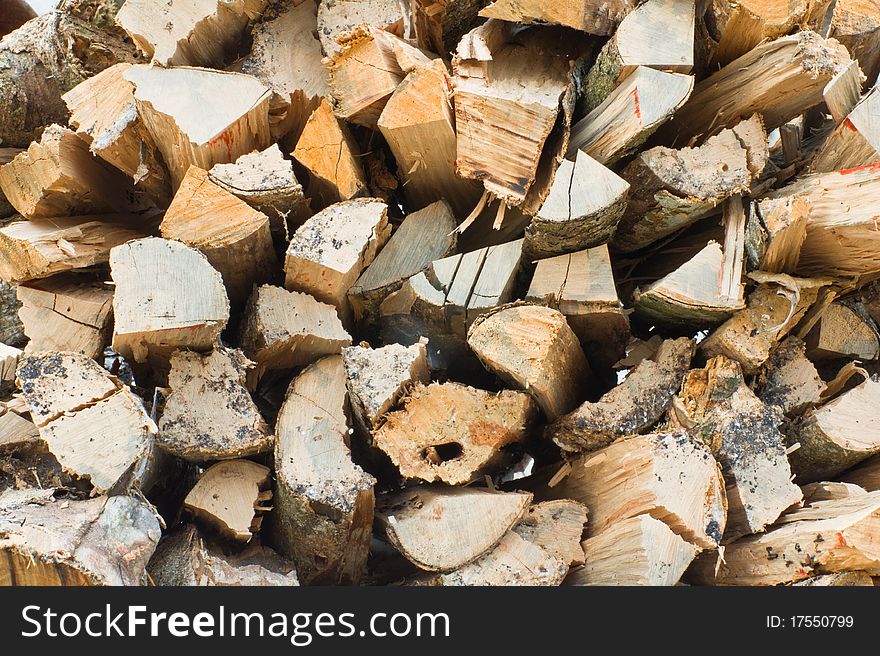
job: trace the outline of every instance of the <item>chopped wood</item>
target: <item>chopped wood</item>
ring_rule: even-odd
[[[880,94],[873,89],[863,97],[825,140],[812,162],[812,170],[823,173],[850,169],[880,161],[880,129],[876,125],[874,118],[880,111]]]
[[[851,307],[842,303],[833,303],[823,311],[816,324],[805,339],[810,359],[816,361],[845,357],[863,360],[876,360],[880,354],[880,340],[873,322],[862,307],[862,316]]]
[[[471,487],[445,487],[436,485],[411,488],[383,498],[376,511],[389,540],[404,557],[421,569],[434,572],[447,572],[458,569],[476,560],[491,550],[517,522],[525,516],[532,498],[531,493],[517,492],[506,493]]]
[[[846,47],[853,59],[857,60],[866,78],[865,83],[867,88],[873,86],[880,71],[880,17],[877,3],[873,0],[837,0],[834,5],[828,34]]]
[[[411,4],[413,27],[418,47],[444,56],[455,50],[462,37],[476,26],[480,19],[477,14],[480,9],[480,3],[473,0],[414,0]]]
[[[25,349],[27,353],[43,351],[68,351],[81,353],[98,360],[111,339],[112,329],[113,289],[101,282],[93,280],[85,280],[70,274],[62,275],[18,285],[18,298],[22,305],[19,314],[29,341]]]
[[[273,516],[275,545],[281,553],[294,560],[301,581],[305,584],[316,583],[357,584],[364,572],[370,543],[375,501],[373,488],[376,480],[352,461],[346,412],[347,399],[346,378],[342,357],[330,356],[321,359],[303,371],[291,384],[278,417],[275,448],[276,482]]]
[[[163,238],[182,242],[204,254],[211,266],[221,274],[231,305],[240,307],[248,298],[254,286],[270,281],[278,267],[272,240],[268,217],[211,181],[207,171],[193,166],[189,168],[163,218],[160,228]]]
[[[506,390],[496,394],[457,383],[449,383],[425,385],[418,383],[403,401],[403,409],[386,414],[384,423],[373,433],[373,444],[388,456],[404,477],[431,482],[440,481],[454,485],[469,483],[490,472],[508,459],[505,447],[524,440],[536,418],[537,408],[527,394]]]
[[[873,578],[867,573],[863,571],[856,571],[854,572],[843,572],[834,574],[822,575],[809,578],[792,584],[796,586],[839,586],[852,587],[857,586],[870,587],[874,586]]]
[[[843,122],[861,99],[861,87],[863,76],[858,61],[854,60],[837,74],[826,86],[823,92],[825,103],[835,124]]]
[[[214,464],[204,472],[184,500],[184,508],[190,512],[196,520],[219,531],[221,535],[240,542],[248,542],[259,529],[262,519],[261,512],[268,509],[261,505],[271,500],[270,480],[271,470],[264,466],[248,460],[230,460]]]
[[[746,227],[745,242],[745,251],[749,268],[772,273],[788,273],[796,271],[802,247],[806,238],[808,222],[811,210],[811,204],[808,198],[803,196],[790,196],[776,199],[765,199],[753,204],[751,213]]]
[[[851,469],[840,475],[841,481],[857,485],[870,492],[880,490],[880,457],[872,456]]]
[[[271,431],[261,416],[245,385],[246,372],[254,366],[241,351],[218,347],[210,354],[204,355],[189,351],[176,351],[170,359],[169,389],[159,423],[158,445],[171,453],[192,462],[202,463],[251,456],[271,449],[273,442]]]
[[[478,12],[481,16],[508,21],[524,23],[546,23],[563,25],[592,34],[603,35],[611,34],[629,12],[634,9],[639,2],[632,0],[612,0],[608,2],[601,2],[594,0],[583,2],[568,0],[556,3],[539,2],[538,0],[496,0]]]
[[[14,384],[16,370],[19,361],[22,355],[22,350],[15,347],[0,343],[0,390],[5,390],[9,388],[10,384]]]
[[[129,496],[100,496],[85,500],[68,500],[56,497],[54,489],[6,491],[0,498],[0,551],[5,556],[0,567],[0,585],[80,586],[85,585],[117,585],[136,586],[144,584],[146,564],[154,551],[161,535],[160,525],[154,510],[148,503]]]
[[[857,496],[862,496],[868,493],[866,490],[855,484],[844,482],[816,482],[802,486],[803,499],[805,505],[812,505],[814,502],[821,501],[845,499]]]
[[[794,416],[811,407],[819,404],[826,389],[826,385],[819,375],[814,365],[806,355],[806,344],[796,337],[790,336],[775,349],[762,369],[757,387],[757,394],[765,404],[778,406],[787,416]]]
[[[0,452],[5,452],[32,447],[42,442],[37,428],[31,421],[12,411],[8,411],[0,416]]]
[[[338,52],[343,46],[340,42],[340,36],[366,24],[382,29],[393,27],[404,18],[400,4],[395,0],[319,0],[317,15],[317,34],[326,55],[330,56]]]
[[[659,421],[669,407],[687,372],[694,352],[694,341],[686,338],[664,341],[651,359],[642,360],[629,374],[622,383],[607,393],[597,402],[586,401],[579,408],[555,421],[547,429],[545,434],[567,452],[588,452],[607,446],[620,437],[645,431]]]

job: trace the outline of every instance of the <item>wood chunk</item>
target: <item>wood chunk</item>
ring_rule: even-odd
[[[727,198],[748,192],[753,178],[749,158],[749,147],[742,142],[734,130],[725,130],[696,148],[671,149],[661,146],[642,152],[620,173],[632,188],[626,211],[621,220],[613,242],[614,248],[623,252],[631,252],[647,246],[717,212],[717,207]],[[760,118],[756,116],[748,120],[760,126]]]
[[[858,464],[857,466],[840,475],[841,481],[859,486],[867,491],[872,492],[880,490],[880,457],[876,456],[872,456]]]
[[[254,366],[240,351],[217,346],[208,356],[188,351],[176,351],[170,361],[169,388],[159,423],[158,444],[171,453],[191,462],[202,463],[250,456],[267,451],[272,447],[273,437],[245,386],[246,371]]]
[[[855,168],[880,160],[880,130],[876,124],[875,118],[880,111],[880,93],[872,89],[834,129],[821,146],[812,163],[812,169],[817,172],[824,173]]]
[[[159,207],[166,207],[171,197],[169,175],[161,155],[138,117],[133,84],[123,77],[131,65],[127,63],[119,63],[84,81],[65,94],[63,99],[71,113],[70,123],[76,130],[76,134],[88,145],[91,152],[132,179],[136,189]]]
[[[823,101],[823,89],[851,60],[845,48],[833,39],[825,39],[810,30],[762,43],[696,85],[688,101],[675,115],[658,136],[666,141],[684,145],[697,136],[710,137],[755,114],[760,114],[767,130],[772,130]]]
[[[262,518],[259,513],[268,509],[260,505],[271,500],[270,480],[272,471],[264,466],[248,460],[229,460],[214,464],[205,471],[185,498],[183,506],[199,521],[218,530],[222,535],[236,541],[248,542],[259,529]]]
[[[812,208],[808,197],[790,196],[776,199],[764,199],[753,204],[751,214],[746,228],[745,241],[746,256],[751,269],[775,273],[790,273],[796,270],[802,247],[806,238],[809,216]]]
[[[677,418],[694,437],[703,441],[710,449],[722,468],[727,486],[728,511],[725,543],[744,535],[761,532],[788,508],[802,499],[801,490],[793,484],[784,437],[779,429],[783,418],[777,407],[765,406],[746,384],[740,366],[732,360],[720,356],[709,360],[705,368],[692,370],[686,377],[675,406]]]
[[[419,383],[426,385],[430,382],[430,371],[427,363],[425,343],[421,342],[408,347],[393,343],[374,350],[365,344],[344,348],[342,353],[351,408],[356,421],[368,433],[380,425],[387,414],[397,406],[399,401],[413,385]]]
[[[238,46],[249,23],[260,15],[266,7],[268,0],[194,0],[184,3],[172,3],[157,5],[149,0],[126,0],[117,15],[117,22],[129,35],[141,51],[155,63],[161,66],[206,66],[221,67],[227,58]]]
[[[306,123],[292,155],[310,174],[309,194],[313,199],[320,200],[321,207],[363,195],[367,189],[367,184],[360,158],[360,151],[346,124],[337,118],[330,103],[323,98]]]
[[[537,409],[527,394],[507,390],[495,394],[456,383],[416,384],[404,402],[404,409],[386,414],[384,423],[373,434],[373,444],[387,454],[404,477],[432,482],[440,481],[454,485],[472,482],[505,461],[504,447],[523,440],[534,421]]]
[[[818,501],[839,500],[867,494],[866,490],[855,484],[843,482],[814,482],[801,487],[805,505],[810,505]]]
[[[867,89],[875,83],[880,69],[880,7],[875,0],[837,0],[834,5],[828,34],[846,47],[853,59],[857,60],[866,78],[865,83]]]
[[[37,427],[29,420],[12,411],[6,411],[0,417],[0,453],[5,453],[10,451],[31,448],[42,443]]]
[[[285,586],[299,586],[294,565],[267,547],[252,545],[239,554],[228,555],[216,547],[205,542],[193,525],[184,525],[163,537],[148,564],[148,573],[153,584],[157,586]]]
[[[590,508],[590,522],[587,528],[587,538],[595,537],[621,521],[640,515],[648,515],[665,523],[677,535],[701,548],[714,549],[719,544],[727,522],[727,503],[721,469],[702,443],[684,433],[637,436],[622,439],[605,448],[572,461],[570,473],[560,483],[547,491],[555,497],[576,499]]]
[[[391,293],[398,290],[408,278],[419,273],[435,260],[448,256],[455,250],[457,243],[455,218],[449,205],[444,201],[438,201],[418,211],[407,215],[369,266],[348,291],[348,300],[358,321],[377,318],[379,304]]]
[[[726,547],[723,561],[717,566],[715,554],[708,553],[697,559],[687,576],[689,582],[697,584],[730,585],[775,585],[800,581],[814,575],[854,571],[864,571],[875,577],[880,571],[880,557],[874,540],[880,519],[880,493],[874,492],[862,496],[840,500],[819,502],[787,513],[776,527],[763,534],[746,537]]]
[[[275,546],[295,562],[301,581],[305,584],[335,583],[357,585],[365,569],[371,536],[375,501],[373,487],[376,481],[351,460],[346,413],[346,377],[341,356],[328,356],[308,367],[291,384],[278,417],[276,429],[276,490],[274,516]]]
[[[172,190],[176,190],[190,166],[194,165],[205,170],[211,169],[215,164],[235,162],[241,155],[267,148],[271,143],[269,120],[269,105],[271,90],[253,76],[189,67],[166,68],[137,65],[127,71],[123,77],[135,86],[135,96],[138,114],[167,164],[172,180]]]
[[[876,360],[880,354],[880,341],[872,321],[864,310],[862,316],[844,303],[832,303],[822,313],[817,323],[805,338],[810,359],[816,361],[845,357],[863,360]]]
[[[648,429],[660,419],[669,407],[687,372],[694,352],[694,341],[686,338],[664,341],[652,358],[643,360],[633,369],[622,383],[607,393],[597,402],[586,402],[573,412],[560,418],[547,428],[545,435],[567,452],[592,451],[607,446],[619,437],[636,434]]]
[[[29,490],[4,492],[0,497],[0,549],[4,556],[0,567],[0,585],[41,586],[123,585],[134,586],[142,584],[147,563],[162,535],[155,510],[143,501],[127,496],[100,496],[85,500],[65,500],[54,496],[55,490]]]
[[[359,199],[334,204],[310,218],[292,235],[285,257],[285,286],[288,290],[309,293],[319,300],[334,306],[345,324],[351,321],[352,309],[348,301],[348,292],[390,238],[391,229],[387,218],[388,206],[379,199]]]
[[[90,153],[88,144],[73,132],[58,125],[50,125],[44,132],[39,142],[33,142],[28,149],[15,157],[11,162],[0,167],[0,188],[8,201],[20,214],[29,219],[120,212],[126,212],[133,207],[128,196],[124,177]]]
[[[578,150],[574,161],[566,160],[559,165],[550,191],[541,208],[526,229],[525,249],[532,257],[543,258],[593,247],[609,242],[626,208],[630,184],[584,152]]]
[[[145,411],[141,401],[129,388],[112,377],[92,359],[82,354],[66,353],[41,353],[24,357],[19,364],[16,381],[30,407],[31,416],[43,439],[62,467],[82,478],[87,478],[99,493],[124,491],[133,487],[147,488],[157,428]]]
[[[108,344],[112,333],[112,313],[113,289],[98,281],[89,281],[67,274],[19,285],[17,293],[22,305],[19,313],[29,341],[25,349],[27,353],[43,351],[69,351],[82,353],[97,360]]]
[[[144,235],[131,226],[132,219],[131,215],[104,215],[17,221],[0,228],[0,278],[10,282],[22,282],[50,276],[59,273],[106,263],[113,248],[131,240],[139,239]]]
[[[658,586],[672,586],[677,583],[698,551],[697,547],[673,533],[666,524],[648,515],[640,515],[613,524],[604,531],[582,543],[585,554],[585,566],[571,573],[566,582],[571,585]]]
[[[625,350],[630,338],[629,322],[617,295],[607,246],[603,246],[538,261],[525,300],[544,303],[562,312],[569,325],[578,337],[588,359],[595,369],[608,369],[625,355]]]
[[[281,243],[286,243],[289,237],[288,230],[288,222],[298,222],[302,216],[308,212],[308,201],[304,198],[303,190],[294,173],[292,162],[284,158],[278,146],[274,145],[265,150],[243,155],[232,164],[217,164],[209,172],[209,181],[240,199],[256,210],[268,217],[273,237]]]
[[[685,104],[694,88],[694,77],[687,75],[659,71],[640,65],[595,108],[572,126],[568,150],[569,159],[581,149],[603,165],[611,166],[619,160],[637,150],[653,133]]]
[[[592,373],[577,338],[561,312],[548,307],[536,305],[516,305],[483,314],[474,321],[468,332],[468,344],[487,368],[508,384],[527,392],[538,404],[548,421],[553,421],[577,407],[583,400],[586,392],[593,387]]]
[[[422,208],[434,202],[445,199],[459,216],[465,216],[473,209],[480,195],[479,185],[456,175],[456,136],[452,106],[452,82],[443,65],[439,63],[417,68],[408,74],[389,99],[378,120],[378,126],[394,155],[407,199],[414,208]]]
[[[826,389],[826,385],[819,375],[814,365],[806,356],[806,346],[802,340],[792,336],[781,343],[773,352],[760,373],[757,394],[765,404],[778,406],[787,416],[794,416],[811,407],[819,404]]]
[[[413,0],[411,6],[413,27],[418,47],[445,56],[454,50],[464,35],[475,27],[480,20],[477,14],[481,7],[480,1],[470,0]]]
[[[611,34],[629,12],[633,10],[638,3],[633,0],[612,0],[605,2],[590,0],[583,2],[572,0],[566,0],[556,3],[548,3],[535,0],[496,0],[478,12],[480,16],[514,22],[525,23],[546,23],[563,25],[592,34],[601,35]]]
[[[273,278],[278,264],[273,245],[268,218],[210,180],[208,172],[194,166],[189,168],[163,218],[160,228],[163,238],[179,241],[201,252],[221,275],[232,306],[240,306],[247,300],[254,286],[267,282]]]
[[[371,25],[383,30],[392,27],[403,20],[401,5],[395,0],[319,0],[317,15],[317,34],[326,55],[330,56],[336,53],[343,47],[340,43],[340,36],[350,32],[362,25]]]
[[[254,290],[245,310],[239,345],[247,356],[257,364],[255,376],[258,380],[267,369],[285,369],[312,363],[322,356],[339,353],[343,347],[350,345],[351,341],[333,307],[315,300],[311,295],[295,292],[290,292],[279,287],[264,285]]]
[[[865,572],[860,571],[854,572],[843,572],[834,574],[822,575],[813,577],[797,582],[791,585],[798,586],[817,586],[821,587],[830,586],[837,586],[854,587],[859,586],[870,587],[874,586],[873,580],[871,576]]]
[[[156,238],[145,238],[115,247],[110,254],[111,276],[115,284],[113,349],[134,362],[146,362],[149,357],[166,361],[174,350],[182,347],[204,352],[212,348],[229,319],[229,303],[220,273],[213,269],[205,256],[182,243]]]
[[[449,487],[433,485],[410,488],[385,498],[377,511],[388,538],[404,557],[421,569],[436,572],[449,572],[475,561],[495,547],[508,531],[525,516],[532,498],[531,493],[517,492],[506,493],[471,487]]]
[[[789,429],[789,440],[801,446],[790,455],[792,469],[796,472],[799,481],[804,483],[819,480],[831,480],[837,475],[873,455],[880,453],[880,427],[872,420],[873,410],[880,401],[880,382],[872,378],[823,405],[809,411]]]
[[[615,88],[640,65],[663,71],[686,74],[690,73],[694,65],[695,4],[693,0],[650,0],[640,5],[624,17],[615,33],[603,47],[592,66],[584,82],[585,94],[579,105],[579,113],[586,114],[602,103]]]
[[[853,60],[844,68],[828,83],[823,91],[823,96],[827,107],[835,124],[842,123],[852,111],[861,98],[861,86],[864,77],[857,61]]]
[[[18,363],[22,355],[22,350],[15,347],[0,343],[0,390],[5,390],[12,385],[14,387],[15,374]]]

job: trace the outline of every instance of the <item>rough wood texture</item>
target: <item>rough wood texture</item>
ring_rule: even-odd
[[[591,451],[607,446],[617,438],[638,433],[648,429],[660,419],[669,407],[687,372],[694,352],[694,341],[686,338],[664,341],[652,359],[645,359],[634,368],[622,383],[603,396],[598,402],[586,402],[573,412],[562,417],[547,428],[545,435],[553,439],[563,450],[568,452]]]
[[[414,0],[411,4],[413,26],[418,47],[445,56],[454,50],[464,34],[475,28],[480,19],[477,14],[482,4],[481,0]]]
[[[603,35],[611,34],[629,12],[635,8],[638,2],[633,0],[613,0],[609,2],[564,0],[554,3],[541,2],[537,0],[496,0],[478,12],[481,16],[508,21],[526,23],[546,23],[563,25],[592,34]]]
[[[245,385],[246,372],[254,366],[241,351],[217,347],[208,356],[188,351],[177,351],[171,356],[169,380],[170,394],[167,395],[159,423],[158,444],[171,453],[192,462],[202,463],[250,456],[269,450],[274,442],[271,431],[261,416]]]
[[[371,536],[375,501],[373,487],[376,481],[351,460],[346,410],[347,404],[346,377],[341,356],[328,356],[304,370],[290,385],[276,425],[276,484],[274,516],[274,541],[279,551],[294,561],[304,584],[320,583],[357,584],[364,572]]]
[[[446,572],[458,569],[474,561],[491,550],[515,524],[523,518],[532,499],[532,494],[518,492],[506,493],[470,487],[419,486],[383,498],[377,512],[388,538],[401,554],[422,570],[437,572]]]
[[[880,126],[877,126],[875,118],[880,111],[880,94],[873,89],[855,105],[855,106],[827,137],[816,154],[811,166],[814,171],[823,173],[854,168],[875,162],[879,160],[878,148],[880,148]]]
[[[866,89],[874,84],[880,71],[880,5],[874,0],[836,0],[828,33],[848,49],[853,59],[857,59],[865,77]]]
[[[342,47],[339,42],[339,38],[342,34],[350,32],[359,26],[367,24],[383,29],[395,27],[403,19],[401,5],[395,0],[319,0],[317,15],[318,28],[317,33],[324,51],[329,56],[335,53]]]
[[[56,498],[53,490],[31,490],[7,491],[0,498],[0,551],[5,555],[0,571],[0,585],[73,585],[141,585],[147,563],[161,535],[159,522],[154,511],[147,503],[128,496],[98,497],[81,501]]]
[[[776,273],[790,273],[796,271],[801,249],[806,238],[808,221],[811,209],[811,203],[807,198],[799,196],[792,196],[776,199],[765,199],[752,204],[752,212],[746,228],[745,245],[747,261],[751,269]]]
[[[862,360],[876,360],[880,354],[880,343],[874,323],[862,307],[845,305],[841,303],[832,303],[823,311],[816,324],[805,339],[810,360],[817,361],[846,357]]]
[[[806,344],[796,337],[787,337],[773,352],[760,373],[757,389],[757,395],[765,404],[778,406],[786,415],[793,416],[799,414],[804,410],[819,403],[826,389],[826,385],[819,375],[814,365],[806,356]]]

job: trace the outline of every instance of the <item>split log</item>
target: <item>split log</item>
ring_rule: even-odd
[[[683,433],[636,436],[622,439],[607,447],[572,462],[570,471],[561,482],[546,491],[555,497],[576,499],[590,508],[590,520],[587,530],[587,538],[594,538],[623,520],[640,515],[648,515],[663,522],[677,535],[700,548],[713,549],[719,545],[726,526],[727,502],[721,470],[703,443]]]
[[[458,569],[478,559],[495,547],[508,531],[525,516],[532,498],[531,493],[517,492],[506,493],[471,487],[418,486],[386,497],[376,510],[389,540],[404,557],[421,569],[436,572],[447,572]]]
[[[173,192],[177,189],[190,166],[194,165],[205,170],[211,169],[215,164],[235,162],[241,155],[267,148],[271,143],[269,120],[269,105],[271,90],[253,76],[196,68],[166,68],[137,65],[131,67],[123,76],[134,85],[138,115],[162,155],[171,175]]]
[[[148,360],[167,362],[173,352],[181,347],[205,352],[213,347],[229,319],[229,303],[221,276],[201,253],[181,243],[157,238],[148,238],[126,243],[113,249],[110,254],[111,276],[115,284],[113,349],[133,362],[142,363]]]
[[[709,360],[705,368],[693,370],[686,376],[675,407],[676,418],[694,437],[703,441],[710,449],[721,466],[725,478],[728,504],[727,529],[723,536],[726,543],[743,535],[761,532],[778,518],[783,511],[802,500],[801,490],[791,482],[792,474],[787,455],[785,440],[779,429],[783,418],[777,407],[765,405],[746,384],[740,367],[736,362],[721,356]]]
[[[217,530],[223,536],[239,542],[248,542],[259,529],[262,521],[262,512],[271,509],[261,505],[271,500],[272,494],[270,487],[271,469],[249,460],[229,460],[214,464],[204,472],[184,500],[183,507],[193,515],[195,519]]]
[[[54,11],[30,21],[4,38],[0,52],[0,141],[4,146],[25,147],[42,133],[44,127],[54,123],[67,124],[68,111],[60,96],[86,79],[119,62],[135,62],[138,58],[136,48],[127,38],[125,32],[114,23],[119,4],[117,0],[61,0]],[[4,3],[4,18],[8,3]]]
[[[458,216],[467,216],[479,199],[480,191],[478,183],[459,177],[456,173],[456,136],[452,106],[452,82],[444,66],[438,62],[429,66],[416,68],[400,83],[386,104],[378,120],[378,127],[388,144],[396,160],[405,195],[414,208],[421,208],[440,200],[446,200]]]
[[[239,350],[216,347],[211,354],[203,355],[188,351],[177,351],[171,356],[169,380],[170,394],[166,395],[165,404],[159,422],[158,444],[167,451],[188,461],[199,463],[245,457],[271,450],[273,439],[271,432],[245,386],[246,372],[254,366]]]
[[[824,101],[835,125],[844,121],[861,99],[861,88],[864,77],[857,61],[853,60],[845,67],[828,83],[823,91]]]
[[[694,88],[694,78],[689,75],[662,72],[640,65],[596,107],[572,126],[567,157],[572,158],[580,149],[605,166],[611,166],[621,159],[634,152],[662,125],[686,103]]]
[[[297,225],[308,212],[308,202],[304,197],[303,190],[295,175],[292,163],[284,158],[276,144],[263,151],[243,155],[231,164],[217,164],[209,172],[209,181],[240,199],[256,210],[268,217],[272,234],[277,242],[286,244],[289,238],[289,224]]]
[[[348,291],[348,299],[357,321],[375,321],[378,317],[379,306],[386,297],[400,288],[407,279],[425,269],[433,261],[450,255],[457,246],[455,218],[449,205],[443,201],[438,201],[420,210],[407,215],[374,260]]]
[[[345,33],[349,33],[361,25],[371,25],[383,30],[387,28],[395,28],[404,18],[400,4],[395,0],[319,0],[317,15],[317,33],[326,56],[331,56],[341,48],[339,37]]]
[[[133,181],[136,189],[159,207],[166,207],[171,197],[169,175],[161,155],[137,114],[134,87],[124,76],[131,64],[121,63],[107,69],[81,83],[65,94],[63,99],[71,113],[70,125],[76,129],[76,134],[88,145],[91,152],[123,173]]]
[[[108,262],[112,248],[144,236],[131,227],[134,217],[130,215],[105,215],[47,219],[13,222],[0,229],[0,278],[10,282],[22,282],[50,276],[55,274],[98,265]]]
[[[6,454],[10,451],[27,449],[32,448],[42,443],[37,427],[31,421],[12,411],[6,411],[0,417],[0,453]],[[14,379],[15,372],[13,368],[12,374]],[[7,373],[4,369],[4,380]]]
[[[666,524],[648,515],[641,515],[615,523],[601,533],[582,542],[585,555],[585,566],[571,573],[567,580],[569,585],[672,586],[677,583],[698,551],[697,547],[673,533]]]
[[[189,168],[164,216],[160,227],[161,235],[166,239],[179,241],[201,252],[221,275],[232,307],[239,307],[247,300],[254,286],[267,282],[273,278],[278,264],[273,245],[268,218],[263,214],[210,180],[208,172],[194,166]]]
[[[880,67],[880,14],[878,14],[878,6],[875,0],[837,0],[834,6],[828,34],[846,47],[853,59],[858,60],[859,65],[865,76],[865,85],[867,89],[875,85]]]
[[[592,451],[607,446],[619,437],[636,434],[648,429],[662,417],[672,402],[688,370],[694,351],[694,341],[686,338],[663,341],[653,358],[643,360],[633,369],[622,383],[607,393],[597,402],[586,402],[573,412],[562,417],[548,427],[545,434],[566,452]]]
[[[235,555],[229,555],[204,540],[193,525],[185,525],[164,536],[148,564],[147,569],[153,585],[178,587],[187,586],[294,586],[299,585],[293,563],[282,558],[269,548],[254,545]]]
[[[557,3],[548,3],[535,0],[496,0],[478,12],[481,16],[513,22],[526,23],[546,23],[563,25],[592,34],[601,35],[611,34],[629,12],[635,8],[638,2],[633,0],[611,0],[611,2],[601,2],[597,0],[588,0],[584,2],[569,0]]]
[[[880,161],[880,131],[876,125],[874,117],[880,112],[880,93],[873,89],[855,105],[855,106],[827,137],[813,159],[812,168],[815,172],[824,173],[850,169]]]
[[[800,196],[791,196],[775,199],[764,199],[752,205],[752,211],[746,228],[745,248],[748,264],[751,269],[773,273],[790,273],[796,270],[803,244],[806,238],[808,222],[811,210],[811,204],[808,198]]]
[[[600,105],[617,86],[640,65],[663,71],[686,74],[690,73],[694,65],[695,0],[648,0],[626,15],[610,40],[604,45],[584,82],[585,93],[578,106],[579,114],[586,114]]]
[[[846,472],[840,476],[841,481],[857,485],[869,492],[880,491],[880,457],[876,456],[872,456]]]
[[[467,340],[469,346],[488,369],[509,385],[522,390],[531,395],[549,422],[573,410],[584,400],[585,394],[594,387],[590,367],[576,336],[568,324],[564,315],[557,310],[540,305],[515,305],[483,314],[474,321],[469,330]]]
[[[124,177],[101,160],[92,157],[87,142],[66,128],[51,124],[43,133],[39,142],[33,142],[27,150],[19,154],[9,163],[0,167],[0,188],[8,201],[20,214],[29,219],[121,212],[133,209]]]
[[[594,247],[610,241],[627,206],[630,184],[584,152],[579,150],[576,154],[574,161],[566,160],[559,165],[548,195],[540,209],[526,229],[525,250],[531,257],[544,258]]]
[[[24,351],[31,353],[42,351],[66,351],[82,353],[94,359],[98,359],[108,344],[112,333],[112,310],[113,290],[104,283],[95,280],[89,281],[67,274],[19,285],[17,289],[18,298],[22,305],[19,314],[29,341]]]
[[[265,285],[255,289],[245,309],[239,342],[240,346],[247,356],[257,364],[254,376],[258,380],[267,369],[287,369],[308,364],[325,355],[338,354],[342,348],[351,344],[351,338],[345,330],[334,308],[318,301],[309,295],[285,290],[279,287]]]
[[[873,410],[880,401],[880,382],[874,379],[867,379],[859,385],[825,404],[809,411],[789,429],[789,440],[801,446],[790,455],[792,467],[801,482],[832,479],[837,475],[873,455],[880,453],[880,426],[872,420]]]
[[[715,554],[707,553],[696,561],[688,572],[687,581],[698,584],[731,585],[775,585],[799,581],[814,575],[852,571],[865,571],[873,576],[880,574],[880,553],[873,538],[880,526],[880,493],[874,492],[862,496],[840,500],[819,502],[787,513],[776,527],[766,533],[744,538],[726,547],[723,561],[716,566]]]
[[[250,22],[259,16],[267,6],[267,0],[196,0],[185,3],[173,3],[157,5],[149,0],[126,0],[117,15],[117,22],[128,34],[143,54],[160,66],[206,66],[221,67],[229,55],[235,52]]]
[[[403,477],[431,482],[440,481],[453,485],[470,483],[506,462],[508,454],[505,447],[524,440],[536,418],[537,409],[527,394],[506,390],[496,394],[457,383],[416,384],[403,402],[403,409],[385,415],[385,421],[373,434],[373,445],[388,455]]]
[[[814,365],[806,356],[806,346],[802,340],[792,336],[788,338],[775,348],[763,368],[758,379],[757,394],[765,404],[778,406],[787,416],[794,416],[811,407],[819,404],[826,389],[826,385],[819,375]]]
[[[21,349],[1,343],[0,344],[0,390],[5,395],[14,390],[14,384],[16,371],[18,364],[23,352]]]
[[[805,485],[801,487],[804,501],[804,505],[811,505],[818,501],[822,501],[846,499],[858,496],[863,496],[867,494],[866,490],[855,484],[843,482],[816,482]]]
[[[629,322],[617,295],[607,246],[603,246],[538,261],[525,300],[544,303],[562,312],[571,328],[577,336],[589,361],[595,369],[608,369],[625,355],[625,350],[630,338]]]
[[[344,348],[342,353],[350,404],[355,421],[368,434],[382,423],[388,413],[395,409],[402,397],[416,384],[427,385],[430,381],[430,372],[427,364],[425,343],[421,342],[408,347],[393,343],[374,350],[365,344]]]
[[[822,575],[813,577],[797,582],[791,585],[798,586],[809,586],[862,587],[874,587],[873,578],[867,573],[863,571],[857,571],[855,572],[843,572],[834,574]]]
[[[42,353],[23,357],[17,371],[16,383],[23,392],[31,411],[31,417],[50,450],[64,469],[88,480],[98,492],[119,492],[134,487],[148,488],[153,449],[157,428],[145,411],[141,401],[128,387],[110,375],[93,360],[82,354],[66,353]]]
[[[689,99],[657,136],[665,142],[686,146],[693,137],[710,137],[755,114],[760,114],[767,130],[773,130],[822,102],[824,87],[851,62],[849,54],[837,41],[826,39],[811,31],[801,32],[762,43],[696,85]]]
[[[85,500],[67,500],[55,497],[55,490],[32,490],[7,491],[0,498],[0,551],[5,556],[0,571],[0,585],[41,586],[125,585],[134,586],[142,584],[147,563],[154,551],[161,535],[160,525],[154,510],[147,503],[128,496],[101,496]]]
[[[445,56],[454,50],[464,35],[476,27],[480,19],[477,14],[481,3],[473,0],[413,0],[411,6],[413,27],[418,47]]]
[[[9,0],[5,3],[4,10],[4,14],[0,21],[0,37],[4,36],[9,33],[15,30],[25,23],[38,16],[30,5],[24,0]]]
[[[377,199],[359,199],[334,204],[310,218],[292,235],[285,257],[285,286],[288,290],[309,293],[319,300],[334,306],[345,324],[351,324],[352,308],[348,301],[348,292],[363,272],[373,261],[390,237],[391,229],[387,219],[388,205]]]
[[[873,323],[864,308],[857,305],[851,307],[842,303],[832,303],[823,311],[816,324],[805,339],[810,359],[816,361],[845,357],[863,360],[876,360],[880,354],[880,341]],[[861,312],[854,311],[859,308]]]
[[[375,501],[373,488],[376,481],[351,460],[346,410],[346,377],[341,356],[328,356],[308,367],[291,384],[278,417],[275,448],[276,486],[273,516],[275,545],[281,553],[295,561],[300,580],[305,584],[335,583],[357,585],[365,569],[371,536]]]
[[[322,99],[306,122],[292,155],[310,174],[308,189],[311,198],[319,202],[322,207],[338,202],[348,200],[366,194],[367,184],[360,158],[360,151],[346,124],[337,118],[330,103],[326,99]]]

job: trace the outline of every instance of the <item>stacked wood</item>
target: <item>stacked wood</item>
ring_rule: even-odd
[[[811,406],[818,404],[822,399],[827,387],[819,375],[814,364],[806,355],[806,344],[796,337],[789,337],[776,348],[762,369],[757,394],[764,403],[777,406],[787,415],[796,415]]]
[[[867,314],[863,306],[849,306],[838,302],[830,305],[824,310],[815,325],[806,337],[806,342],[810,359],[814,361],[848,357],[863,360],[876,360],[880,354],[880,342],[874,322]]]
[[[880,10],[875,0],[838,0],[834,5],[829,28],[829,36],[833,37],[848,49],[853,59],[857,59],[866,78],[865,83],[866,87],[870,87],[875,83],[880,72]]]
[[[855,106],[823,142],[812,163],[813,170],[824,173],[854,168],[880,160],[877,150],[880,146],[872,118],[876,114],[880,95],[872,89]]]

